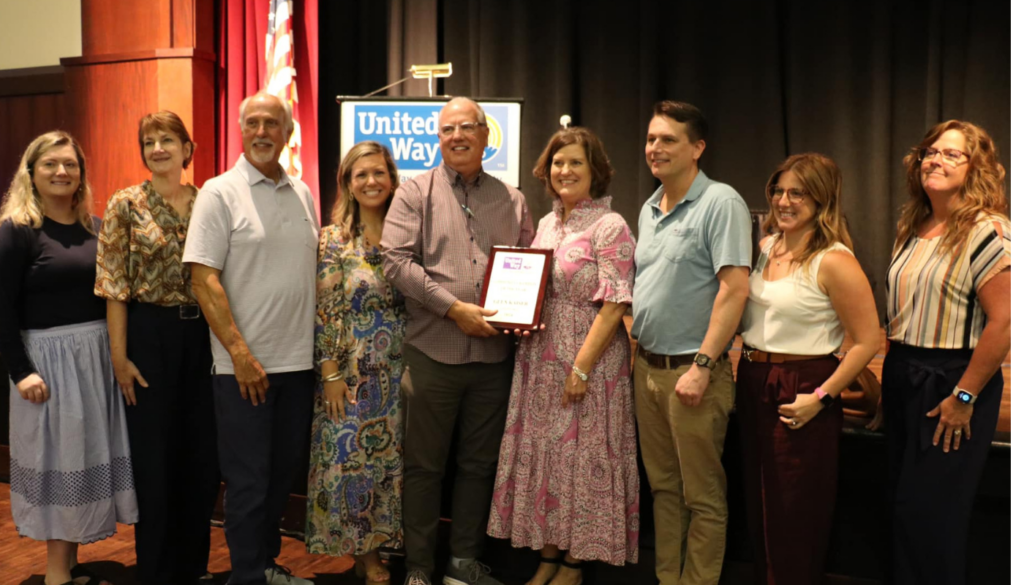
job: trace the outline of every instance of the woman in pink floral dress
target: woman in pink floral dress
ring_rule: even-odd
[[[610,208],[611,197],[604,195],[613,173],[601,141],[586,128],[570,128],[555,133],[533,171],[554,198],[553,211],[541,220],[532,248],[554,249],[554,263],[541,318],[547,331],[522,338],[517,355],[506,426],[502,443],[488,529],[490,536],[511,539],[513,546],[541,550],[541,563],[529,585],[580,583],[580,561],[597,560],[616,565],[638,561],[639,492],[630,364],[630,343],[621,319],[632,299],[634,239],[624,219]]]

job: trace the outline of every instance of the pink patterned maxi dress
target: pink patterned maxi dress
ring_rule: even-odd
[[[604,301],[631,304],[634,273],[633,255],[635,242],[624,219],[610,209],[610,196],[596,200],[579,202],[563,225],[561,201],[555,201],[553,212],[541,220],[532,248],[554,249],[554,260],[542,313],[546,331],[523,339],[518,349],[506,425],[500,453],[488,529],[490,536],[511,539],[512,546],[539,549],[550,543],[582,560],[597,560],[616,565],[638,561],[639,489],[629,339],[622,324],[589,375],[587,394],[581,402],[563,408],[561,402],[567,376]]]

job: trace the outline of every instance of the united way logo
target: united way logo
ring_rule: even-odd
[[[501,126],[492,116],[486,114],[486,123],[489,131],[488,142],[484,151],[483,162],[486,163],[495,157],[500,151],[504,141],[503,138]]]
[[[503,263],[503,268],[509,270],[520,270],[522,266],[522,258],[518,258],[512,257],[513,258],[505,257]]]

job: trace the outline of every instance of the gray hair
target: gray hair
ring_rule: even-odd
[[[245,111],[251,99],[258,97],[270,97],[276,99],[282,105],[285,112],[285,119],[283,120],[287,136],[289,138],[293,130],[293,114],[291,106],[287,101],[282,99],[278,96],[262,90],[254,94],[245,98],[241,103],[239,107],[239,126],[244,129],[244,123]]]
[[[457,101],[470,104],[477,112],[477,121],[481,124],[486,124],[486,115],[479,103],[472,99],[467,97],[457,96],[459,97],[454,97],[449,100],[446,105],[451,104]]]

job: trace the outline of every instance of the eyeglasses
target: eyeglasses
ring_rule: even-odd
[[[773,186],[768,189],[769,196],[773,199],[781,198],[783,195],[788,193],[789,200],[793,203],[801,203],[808,195],[808,193],[802,190],[794,188],[788,189],[784,189],[778,186]]]
[[[953,165],[957,164],[961,160],[961,156],[970,159],[968,154],[956,149],[946,149],[938,150],[930,147],[918,151],[917,159],[922,162],[934,158],[937,154],[941,154],[943,158],[948,164]]]
[[[445,125],[440,128],[440,135],[444,137],[449,137],[453,135],[458,128],[463,134],[473,134],[479,126],[483,126],[483,123],[475,122],[467,122],[457,125]]]

